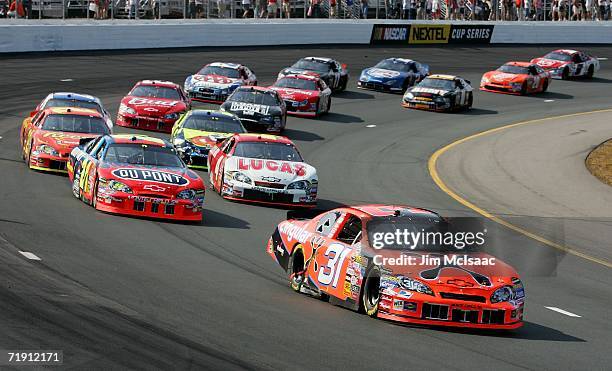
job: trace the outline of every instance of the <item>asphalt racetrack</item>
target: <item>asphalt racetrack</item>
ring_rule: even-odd
[[[359,90],[354,86],[360,70],[385,57],[406,57],[430,64],[433,73],[460,74],[477,86],[483,73],[509,60],[529,60],[555,47],[424,48],[300,48],[197,50],[180,51],[13,56],[0,60],[3,76],[0,101],[0,349],[56,349],[64,351],[64,366],[80,369],[452,369],[469,370],[552,369],[599,370],[610,368],[612,271],[609,267],[556,249],[510,231],[500,232],[505,248],[499,253],[523,275],[527,296],[525,326],[509,333],[410,327],[370,318],[291,291],[282,270],[265,254],[265,245],[276,224],[286,217],[286,210],[224,201],[214,192],[207,192],[203,223],[194,225],[122,217],[100,213],[73,198],[67,177],[29,171],[21,160],[17,132],[23,118],[51,91],[75,91],[98,95],[115,116],[121,97],[140,79],[165,79],[182,83],[185,77],[211,61],[238,61],[254,69],[262,86],[273,83],[279,70],[300,57],[310,55],[334,57],[349,66],[351,77],[348,90],[333,97],[331,114],[317,120],[289,118],[285,135],[294,140],[308,162],[318,168],[320,208],[362,203],[395,203],[426,207],[448,215],[475,214],[435,186],[428,170],[428,159],[437,149],[469,135],[515,122],[565,114],[611,108],[612,71],[606,61],[593,81],[553,81],[547,93],[526,98],[475,91],[474,109],[466,113],[444,114],[407,110],[400,106],[400,96]],[[513,195],[513,176],[496,184],[493,173],[473,171],[460,175],[470,181],[463,196],[479,195],[479,185],[495,183],[496,191],[487,193],[488,206],[504,205],[506,195]],[[581,252],[610,261],[610,239],[592,239],[601,245],[581,247]],[[546,216],[535,203],[520,204],[521,216]],[[612,57],[612,47],[591,47],[587,50],[601,57]],[[42,261],[26,260],[18,251],[34,252]],[[588,209],[581,228],[590,228]],[[601,212],[597,214],[596,230],[601,231]],[[537,192],[547,192],[540,178]],[[452,171],[441,178],[455,179]],[[134,132],[117,126],[116,132]],[[562,155],[545,157],[562,161]],[[505,166],[513,159],[503,156]],[[479,158],[470,152],[467,159]]]

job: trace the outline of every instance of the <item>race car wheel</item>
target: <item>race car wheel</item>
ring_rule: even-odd
[[[410,78],[407,78],[404,82],[403,86],[402,87],[402,93],[405,93],[407,89],[411,86]]]
[[[328,101],[326,110],[325,111],[326,114],[329,113],[331,106],[331,97],[328,97]]]
[[[95,180],[94,186],[92,190],[92,194],[91,205],[94,209],[97,209],[97,198],[99,183],[97,179]]]
[[[569,77],[569,70],[567,67],[563,69],[562,74],[562,78],[563,80],[567,80]]]
[[[78,199],[80,199],[80,186],[79,188],[80,180],[80,167],[77,167],[74,172],[74,176],[73,180],[72,189],[73,195]]]
[[[466,109],[468,109],[472,108],[473,104],[473,95],[470,91],[467,104]]]
[[[28,153],[26,158],[25,156],[25,162],[29,169],[30,168],[31,162],[31,161],[32,143],[30,143]]]
[[[378,311],[380,298],[380,269],[375,265],[368,273],[366,278],[364,284],[362,292],[362,302],[363,308],[366,314],[372,317],[376,317]]]
[[[290,257],[287,270],[290,285],[291,289],[299,293],[304,282],[305,272],[305,264],[302,246],[298,244],[294,249],[293,253]]]
[[[347,85],[348,81],[348,78],[346,78],[342,80],[340,85],[338,89],[338,91],[342,91],[346,90]]]
[[[548,88],[549,82],[547,81],[545,81],[543,85],[542,92],[546,92]]]
[[[527,82],[524,82],[522,85],[520,93],[520,95],[526,95],[527,93]]]
[[[587,73],[587,77],[588,79],[592,79],[594,75],[594,68],[592,64],[591,67],[590,65]]]

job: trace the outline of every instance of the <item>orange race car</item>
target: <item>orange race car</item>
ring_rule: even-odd
[[[545,92],[549,87],[551,80],[551,74],[536,64],[528,62],[508,62],[500,67],[496,70],[487,72],[483,75],[480,85],[480,90],[502,93],[522,95],[541,92]]]
[[[79,144],[80,140],[110,133],[110,129],[104,116],[98,110],[83,108],[50,107],[38,112],[32,117],[28,117],[23,121],[20,133],[20,141],[22,148],[22,157],[31,169],[56,172],[67,173],[66,167],[70,152]]]
[[[431,211],[406,206],[386,205],[366,205],[339,208],[323,213],[311,219],[290,219],[280,223],[268,242],[267,252],[287,273],[291,289],[327,300],[337,305],[364,312],[373,317],[414,324],[494,329],[515,329],[522,325],[525,293],[523,285],[516,271],[504,262],[475,248],[480,242],[484,243],[487,232],[448,227],[453,223]],[[468,241],[469,232],[474,239]]]

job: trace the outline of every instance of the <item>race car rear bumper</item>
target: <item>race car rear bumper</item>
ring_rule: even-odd
[[[150,218],[189,221],[202,221],[202,204],[196,201],[186,200],[174,200],[158,199],[128,195],[107,194],[99,193],[96,208],[98,210],[110,213]]]
[[[174,124],[176,120],[172,120],[168,119],[151,117],[142,117],[135,115],[130,115],[120,114],[117,116],[116,125],[124,127],[128,127],[136,129],[170,133]]]

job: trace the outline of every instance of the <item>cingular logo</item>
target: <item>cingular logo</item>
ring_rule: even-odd
[[[190,183],[187,179],[179,175],[171,173],[155,170],[136,169],[126,168],[120,168],[112,171],[113,175],[119,178],[133,180],[137,180],[177,185],[181,186]]]

